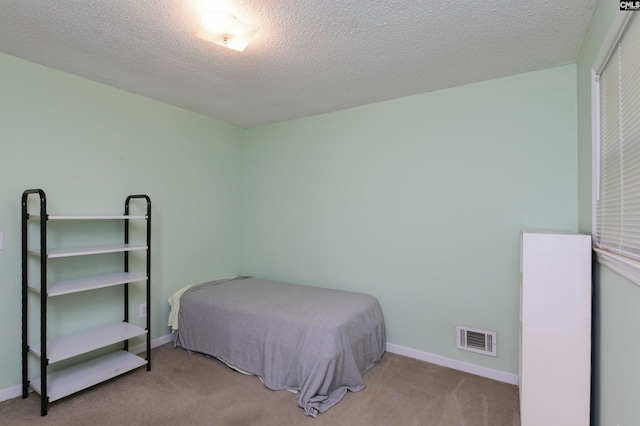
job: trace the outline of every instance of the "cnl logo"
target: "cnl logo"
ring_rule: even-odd
[[[619,5],[620,3],[620,10],[635,11],[640,10],[640,1],[626,1],[620,0]]]

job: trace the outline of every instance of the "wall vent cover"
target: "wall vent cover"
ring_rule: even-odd
[[[472,328],[463,326],[456,326],[457,336],[457,348],[463,350],[464,350],[497,357],[497,332]]]

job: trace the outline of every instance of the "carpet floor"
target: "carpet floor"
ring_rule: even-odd
[[[215,359],[199,354],[189,355],[185,350],[166,344],[152,350],[152,369],[149,373],[143,368],[64,399],[50,404],[47,417],[40,417],[39,395],[32,393],[27,399],[17,398],[0,403],[0,425],[110,425],[279,425],[337,426],[341,425],[500,426],[516,426],[520,424],[518,387],[386,352],[381,362],[364,375],[366,388],[359,392],[349,392],[341,402],[315,419],[305,416],[303,410],[296,405],[295,395],[287,391],[270,391],[256,377],[243,375],[230,369]]]

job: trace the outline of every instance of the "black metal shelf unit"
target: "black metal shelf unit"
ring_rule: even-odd
[[[27,398],[30,387],[41,395],[41,416],[47,415],[48,403],[52,402],[144,365],[149,372],[151,367],[150,316],[151,272],[150,268],[151,250],[151,201],[147,195],[131,195],[126,198],[124,215],[82,216],[54,216],[47,213],[46,196],[42,189],[28,189],[22,194],[22,397]],[[108,324],[53,340],[47,340],[47,307],[49,298],[84,291],[122,285],[124,290],[124,321],[112,324]],[[124,220],[124,244],[72,249],[49,248],[47,242],[47,222],[61,220]],[[52,283],[48,282],[48,259],[120,252],[124,254],[124,272]],[[129,323],[129,284],[146,281],[146,329]],[[107,354],[52,373],[47,371],[51,364],[118,343],[123,343],[123,350]],[[39,344],[29,344],[29,291],[39,294],[39,311],[40,335]],[[146,244],[130,244],[130,220],[146,220]],[[129,272],[129,253],[133,251],[146,251],[146,264],[144,273]],[[138,336],[146,336],[146,356],[142,358],[129,352],[129,340]],[[39,249],[30,249],[28,234],[30,221],[39,221]],[[29,256],[39,257],[40,282],[29,282]],[[40,359],[40,376],[33,380],[29,380],[29,355]],[[130,203],[135,200],[146,201],[146,215],[130,215]],[[39,196],[39,215],[29,214],[28,201],[30,196]]]

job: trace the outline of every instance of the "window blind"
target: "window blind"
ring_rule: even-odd
[[[640,262],[640,19],[633,16],[627,24],[601,72],[597,75],[599,87],[599,111],[600,129],[598,153],[599,163],[598,173],[599,178],[595,214],[595,224],[594,241],[598,249],[620,255]]]

